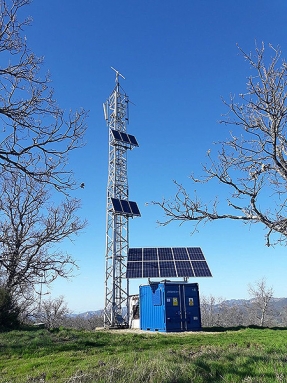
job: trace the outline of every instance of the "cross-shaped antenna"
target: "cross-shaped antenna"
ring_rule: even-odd
[[[115,68],[112,67],[110,68],[116,72],[116,77],[115,82],[118,84],[119,81],[118,78],[120,75],[124,80],[125,78],[120,72],[115,69]]]

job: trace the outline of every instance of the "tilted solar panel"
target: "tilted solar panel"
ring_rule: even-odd
[[[193,277],[194,275],[191,265],[190,261],[182,260],[181,261],[177,261],[175,262],[177,271],[178,277]]]
[[[204,256],[200,248],[187,248],[187,251],[189,255],[191,261],[192,260],[205,260]]]
[[[122,141],[128,143],[130,143],[128,136],[129,135],[123,132],[120,132],[121,138],[122,136]]]
[[[135,137],[136,136],[131,135],[128,135],[129,139],[131,144],[135,146],[139,146],[139,145]]]
[[[119,131],[115,130],[111,130],[112,133],[115,140],[121,141],[122,139]]]
[[[160,261],[165,260],[173,260],[173,256],[171,248],[158,248],[158,256]]]
[[[157,277],[161,278],[180,277],[211,277],[212,275],[204,256],[200,248],[187,248],[181,247],[179,248],[130,248],[128,253],[126,278],[146,278]]]
[[[137,203],[132,201],[129,201],[129,203],[131,210],[133,214],[133,215],[137,216],[140,216],[140,212],[138,208]]]
[[[137,146],[138,147],[139,145],[135,137],[135,136],[128,134],[124,132],[121,132],[117,130],[111,129],[112,134],[115,141],[120,142],[126,143],[133,146]]]
[[[157,260],[157,249],[155,248],[143,248],[143,260],[146,261],[153,260]]]
[[[129,260],[132,261],[141,261],[142,263],[142,249],[140,248],[131,248],[129,251]]]
[[[177,260],[188,260],[189,258],[188,259],[188,254],[186,248],[173,248],[172,251],[173,249],[174,259]]]
[[[176,275],[176,271],[174,261],[161,261],[160,263],[159,261],[160,276],[164,278],[173,277]]]
[[[132,215],[132,212],[128,201],[126,200],[120,200],[123,210],[123,212],[130,215],[131,213]]]
[[[193,261],[192,264],[194,270],[195,276],[200,277],[207,277],[212,276],[208,266],[206,262],[204,261]]]
[[[159,274],[158,262],[150,261],[148,262],[143,262],[143,277],[157,277],[161,276]]]
[[[120,200],[115,198],[111,198],[112,203],[114,211],[114,212],[119,213],[123,213],[122,204],[121,206]]]
[[[136,202],[132,201],[124,200],[116,198],[111,198],[112,205],[114,213],[126,215],[131,217],[135,216],[139,216],[141,215],[137,205]]]

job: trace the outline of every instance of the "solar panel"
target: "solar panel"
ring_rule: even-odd
[[[181,247],[179,248],[130,248],[128,253],[126,278],[145,278],[158,277],[162,278],[177,277],[211,277],[212,275],[204,256],[200,248],[187,248]]]
[[[172,248],[158,248],[158,254],[160,262],[162,260],[173,260],[173,255],[171,249]]]
[[[123,210],[124,213],[128,214],[132,214],[131,207],[130,209],[129,202],[126,200],[120,200]]]
[[[116,140],[121,141],[122,139],[119,131],[115,130],[111,130],[114,138]]]
[[[124,200],[116,198],[111,198],[112,205],[114,213],[126,215],[131,217],[134,216],[139,216],[141,215],[137,205],[136,202],[132,201]]]
[[[121,204],[119,199],[113,198],[111,198],[112,203],[114,211],[120,213],[118,212],[123,212]]]
[[[130,141],[132,145],[137,146],[139,146],[137,141],[135,137],[136,136],[130,135],[128,135]]]
[[[143,273],[142,272],[142,262],[131,262],[131,263],[127,265],[127,274],[129,274],[133,275],[133,278],[142,278]]]
[[[205,260],[204,256],[200,248],[187,248],[187,251],[189,255],[191,261],[192,260]]]
[[[198,261],[193,261],[192,264],[194,270],[195,276],[200,277],[207,277],[212,276],[208,266],[206,262]]]
[[[137,141],[135,137],[135,136],[127,134],[128,133],[118,131],[118,130],[111,129],[111,131],[113,135],[115,141],[126,143],[133,146],[139,146]]]
[[[176,275],[176,271],[174,261],[161,261],[159,264],[160,271],[160,275],[163,276],[163,275],[166,277],[173,277]]]
[[[153,260],[157,260],[157,249],[155,248],[143,248],[143,260],[146,261]]]
[[[127,134],[123,132],[120,132],[121,137],[123,142],[130,143],[129,139]]]
[[[133,214],[133,215],[138,216],[140,216],[140,212],[138,208],[137,203],[132,201],[129,201],[130,207]]]
[[[129,257],[130,261],[142,261],[142,250],[141,248],[137,249],[139,248],[131,248],[129,252]]]
[[[188,256],[186,248],[173,248],[174,259],[177,260],[185,260],[189,259]]]
[[[143,262],[143,277],[159,277],[159,273],[158,262],[154,261],[150,261],[148,262]]]

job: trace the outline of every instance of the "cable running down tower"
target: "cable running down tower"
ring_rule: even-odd
[[[116,72],[115,87],[108,99],[103,105],[105,118],[109,132],[109,154],[108,173],[107,196],[106,221],[106,256],[105,289],[104,326],[109,328],[126,327],[129,320],[128,316],[129,282],[126,278],[127,257],[129,244],[129,237],[128,218],[141,215],[136,203],[129,200],[127,166],[127,151],[139,146],[137,140],[133,135],[127,134],[128,114],[128,106],[129,100],[127,95],[122,92],[119,81],[119,77],[125,78],[118,71],[112,68]]]

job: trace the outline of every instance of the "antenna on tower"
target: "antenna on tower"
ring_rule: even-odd
[[[118,79],[120,75],[124,80],[125,78],[119,71],[112,67],[110,68],[116,72],[116,77],[115,81],[117,85],[119,83],[119,79]]]
[[[108,121],[108,106],[106,101],[104,104],[103,102],[103,106],[104,116],[105,120]]]

